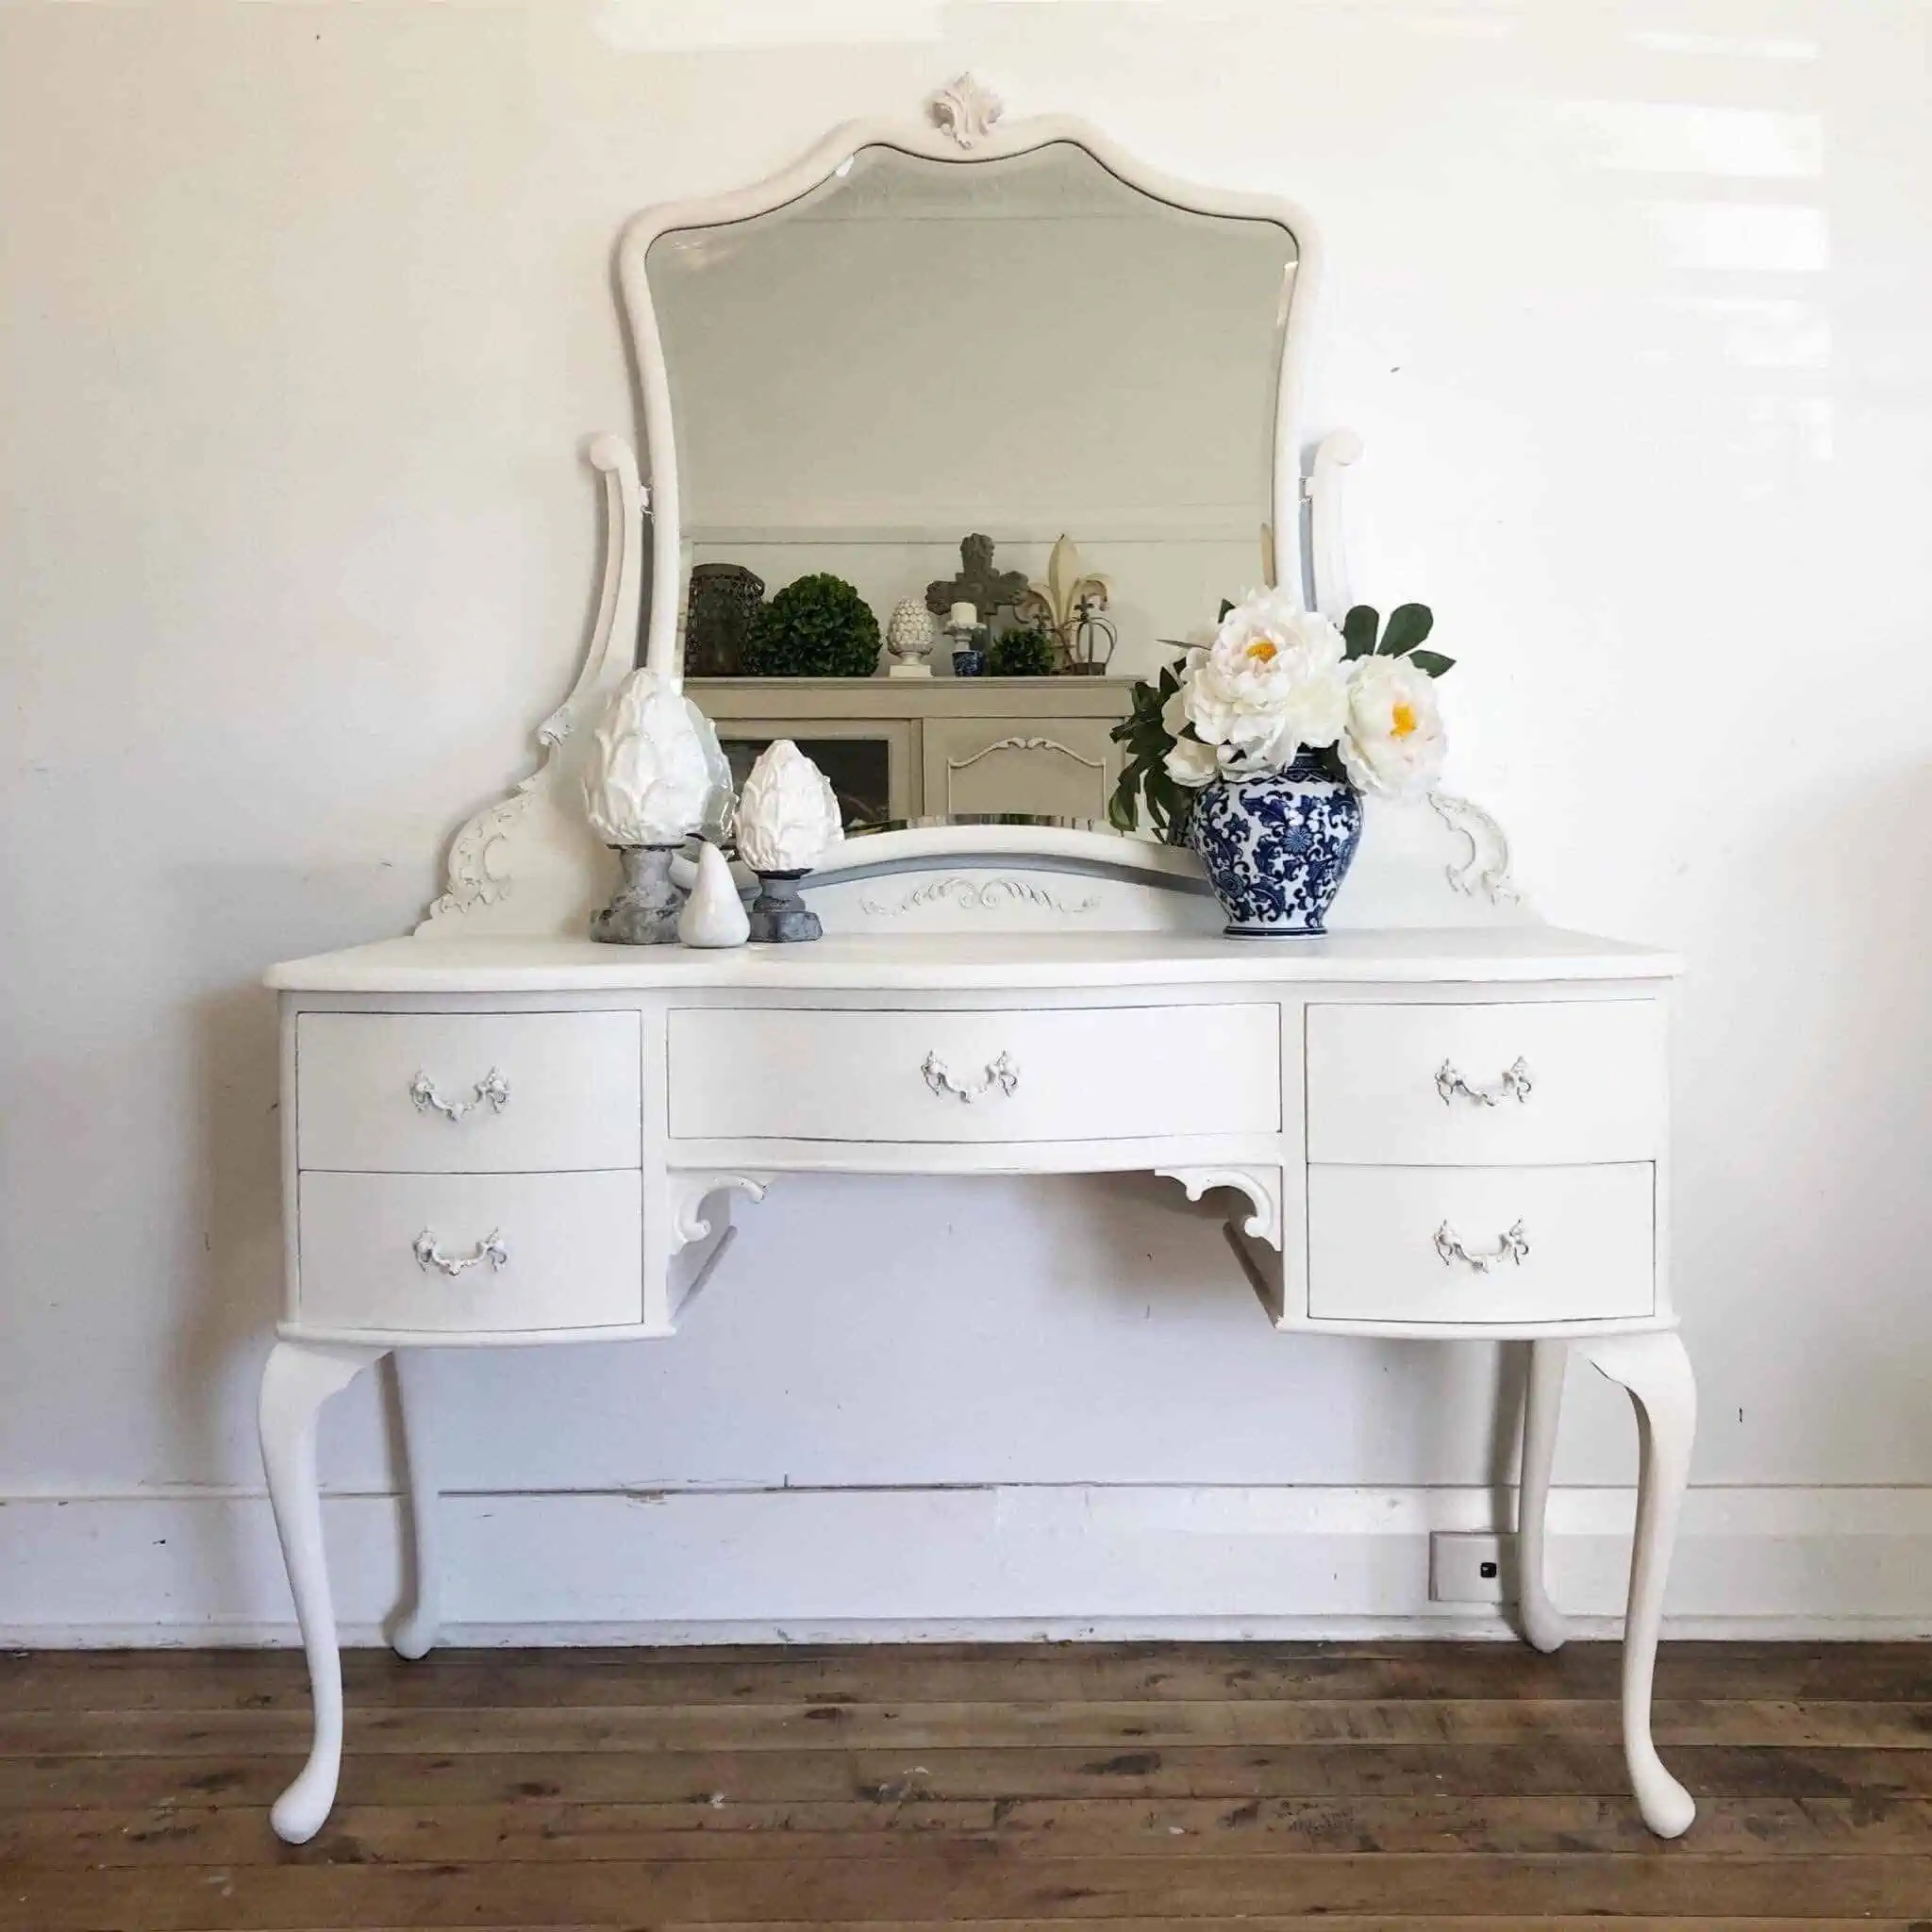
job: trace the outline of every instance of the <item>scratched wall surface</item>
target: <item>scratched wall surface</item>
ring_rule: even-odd
[[[278,1274],[271,960],[403,930],[428,899],[447,831],[518,771],[583,641],[597,559],[596,495],[578,440],[634,421],[608,262],[627,213],[768,173],[841,118],[903,110],[970,65],[1024,110],[1079,112],[1172,173],[1289,193],[1322,223],[1330,264],[1306,428],[1353,425],[1368,441],[1351,508],[1357,592],[1433,603],[1452,656],[1453,777],[1511,828],[1524,879],[1558,921],[1679,947],[1693,962],[1678,1029],[1676,1283],[1706,1392],[1696,1480],[1725,1488],[1932,1485],[1925,991],[1932,811],[1932,235],[1927,9],[1870,0],[1220,5],[578,6],[11,7],[0,11],[0,1497],[91,1499],[258,1491],[251,1402]],[[1494,1366],[1484,1352],[1272,1338],[1209,1227],[1152,1181],[910,1184],[852,1179],[779,1188],[677,1344],[443,1363],[436,1426],[446,1480],[463,1490],[1014,1484],[1432,1486],[1483,1482]],[[1626,1483],[1629,1427],[1607,1391],[1577,1385],[1558,1468],[1567,1483]],[[325,1432],[325,1469],[344,1488],[388,1481],[374,1398],[358,1390]],[[197,1616],[259,1587],[258,1552],[208,1572]]]

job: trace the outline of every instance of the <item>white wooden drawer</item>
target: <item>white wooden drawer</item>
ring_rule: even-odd
[[[443,1332],[498,1332],[633,1324],[641,1321],[642,1300],[641,1184],[635,1171],[491,1175],[390,1174],[312,1172],[300,1175],[297,1317],[302,1323],[326,1328]],[[500,1261],[485,1252],[493,1240]]]
[[[640,1018],[634,1011],[522,1014],[405,1014],[309,1012],[296,1020],[297,1164],[302,1168],[371,1172],[496,1173],[639,1167],[641,1148]]]
[[[1482,1169],[1335,1166],[1311,1168],[1308,1176],[1308,1311],[1311,1319],[1454,1324],[1566,1322],[1649,1315],[1655,1305],[1655,1168],[1644,1162],[1596,1166]]]
[[[676,1138],[756,1138],[896,1142],[976,1142],[1097,1140],[1277,1131],[1280,1122],[1278,1008],[1271,1004],[1012,1010],[683,1009],[670,1013],[671,1132]]]
[[[1341,1004],[1310,1006],[1307,1013],[1307,1158],[1318,1163],[1553,1164],[1649,1160],[1662,1155],[1666,1112],[1663,1009],[1655,1000],[1480,1004]]]

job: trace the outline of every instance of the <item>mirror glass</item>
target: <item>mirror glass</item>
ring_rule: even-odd
[[[1124,711],[1126,684],[1174,655],[1160,641],[1184,638],[1265,575],[1281,335],[1298,258],[1294,237],[1277,221],[1186,211],[1131,187],[1076,144],[1065,141],[996,160],[933,160],[871,145],[799,200],[749,221],[667,232],[651,244],[646,262],[672,397],[680,497],[679,633],[692,678],[747,669],[737,653],[752,610],[801,576],[828,572],[856,589],[885,632],[903,599],[935,609],[934,686],[953,675],[956,639],[944,630],[952,604],[974,602],[983,648],[1045,614],[1010,602],[1014,590],[1048,581],[1052,546],[1064,534],[1077,548],[1079,572],[1107,578],[1088,613],[1107,620],[1078,639],[1048,629],[1059,668],[1100,658],[1116,698],[1091,688],[1083,705],[1105,727]],[[892,798],[892,815],[989,808],[1018,758],[1001,750],[974,764],[974,796]],[[728,740],[734,712],[770,724],[787,712],[774,677],[758,697],[694,688]],[[991,539],[991,590],[941,593],[962,572],[962,540]],[[1100,815],[1073,761],[1039,808]]]

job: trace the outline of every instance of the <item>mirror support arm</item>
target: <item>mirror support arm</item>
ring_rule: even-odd
[[[1308,502],[1313,608],[1340,625],[1351,603],[1344,521],[1342,471],[1357,461],[1364,452],[1361,437],[1350,428],[1340,428],[1329,433],[1318,445],[1305,492]]]

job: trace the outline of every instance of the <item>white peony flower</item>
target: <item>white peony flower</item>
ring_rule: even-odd
[[[1177,738],[1162,760],[1167,773],[1176,783],[1191,789],[1200,789],[1221,775],[1221,764],[1216,746],[1187,738]]]
[[[1301,608],[1291,592],[1275,590],[1254,592],[1227,612],[1207,652],[1192,658],[1175,708],[1205,742],[1218,748],[1220,769],[1229,776],[1244,776],[1285,768],[1303,748],[1319,749],[1336,742],[1345,722],[1348,687],[1342,634],[1325,618]]]
[[[1360,790],[1393,798],[1426,789],[1440,773],[1446,745],[1433,679],[1405,658],[1373,656],[1355,660],[1349,684],[1346,727],[1340,741],[1341,757],[1351,779]]]

